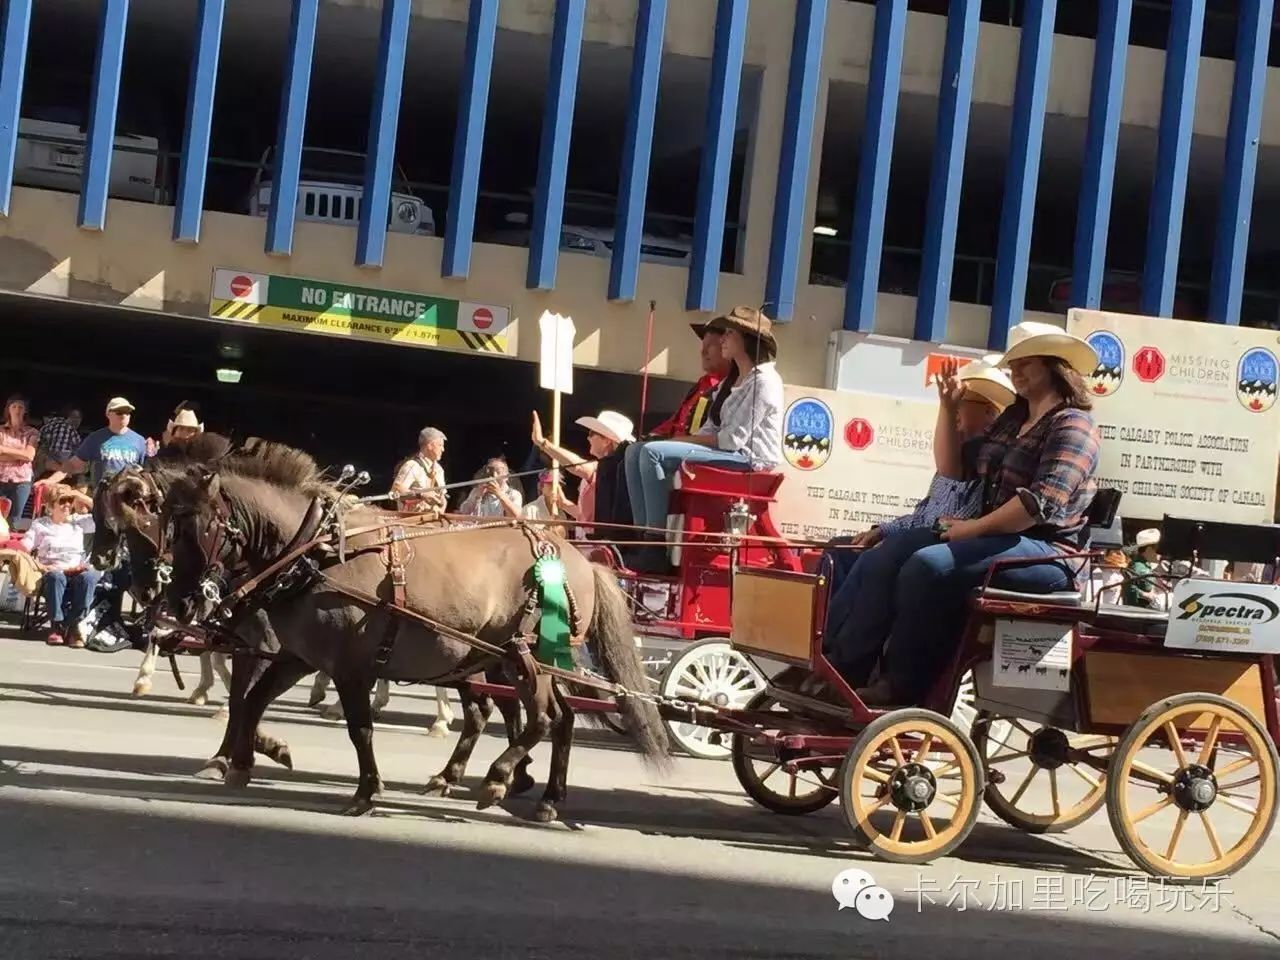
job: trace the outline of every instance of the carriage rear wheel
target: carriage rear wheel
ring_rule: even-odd
[[[837,799],[836,771],[808,768],[791,774],[783,768],[787,758],[774,745],[753,743],[750,737],[736,732],[730,740],[731,760],[734,772],[747,795],[759,805],[773,812],[786,815],[805,815],[822,809]],[[766,712],[784,709],[767,692],[756,695],[745,708],[753,712]]]
[[[1276,818],[1277,771],[1280,761],[1268,732],[1253,715],[1223,696],[1190,692],[1165,699],[1148,708],[1122,738],[1113,757],[1107,788],[1107,812],[1120,845],[1139,866],[1156,877],[1187,881],[1228,876],[1243,867],[1264,845]]]
[[[670,660],[660,684],[660,694],[665,697],[700,701],[722,709],[741,709],[765,688],[765,681],[753,664],[742,654],[732,648],[726,639],[708,638],[689,645]],[[671,739],[686,753],[696,758],[723,760],[730,757],[729,738],[720,731],[687,722],[668,721],[667,726]]]
[[[841,805],[856,841],[882,859],[897,863],[920,864],[945,856],[958,847],[972,830],[980,810],[979,795],[982,791],[982,766],[976,749],[966,733],[950,719],[923,709],[896,710],[881,716],[866,727],[851,746],[840,774]]]
[[[1117,742],[1113,737],[1080,735],[1012,718],[1000,718],[982,710],[975,721],[970,735],[983,762],[986,783],[984,797],[988,807],[1006,823],[1024,832],[1037,834],[1062,832],[1087,820],[1106,802],[1106,766]]]

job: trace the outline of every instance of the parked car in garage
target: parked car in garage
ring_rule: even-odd
[[[359,222],[364,185],[366,155],[359,152],[324,148],[306,147],[303,151],[296,215],[301,221],[354,225]],[[435,235],[435,223],[432,209],[410,191],[403,171],[397,164],[387,216],[388,230],[395,233]],[[251,216],[265,217],[270,209],[273,193],[272,173],[274,160],[274,147],[264,152],[254,176],[248,202],[248,209]]]
[[[14,184],[78,193],[81,189],[87,140],[85,110],[77,108],[36,105],[24,110],[19,122],[14,177]],[[110,197],[157,203],[165,201],[160,183],[160,144],[157,137],[132,128],[123,114],[119,120],[112,155],[108,191]]]

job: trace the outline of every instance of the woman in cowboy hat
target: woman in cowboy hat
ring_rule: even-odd
[[[581,417],[575,423],[587,430],[589,459],[585,459],[566,449],[552,443],[545,437],[538,413],[533,413],[531,435],[534,446],[556,464],[563,466],[580,480],[578,492],[578,519],[590,530],[590,524],[595,518],[596,484],[598,477],[598,462],[610,456],[622,445],[634,441],[632,420],[622,414],[611,410],[604,410],[596,417]]]
[[[900,538],[905,532],[931,529],[942,518],[970,518],[978,516],[982,507],[982,488],[975,478],[945,473],[941,462],[928,491],[913,512],[880,525],[854,537],[833,540],[829,552],[833,558],[832,595],[828,613],[825,647],[831,662],[855,683],[864,682],[880,653],[880,638],[887,625],[878,630],[856,630],[852,624],[868,622],[886,624],[892,619],[893,584],[901,564],[919,547],[915,541]],[[1006,373],[984,361],[970,361],[957,375],[965,390],[956,404],[940,403],[935,435],[944,435],[944,443],[956,430],[964,440],[981,437],[1002,412],[1016,400],[1016,393]],[[870,638],[874,645],[867,649],[858,648],[858,641]],[[944,380],[936,379],[941,393]],[[865,548],[860,553],[851,546]]]
[[[723,355],[731,365],[697,433],[635,445],[626,451],[625,472],[634,521],[651,545],[631,552],[627,563],[639,572],[661,572],[666,566],[665,536],[657,530],[665,526],[671,478],[684,461],[725,469],[745,471],[776,468],[782,461],[783,382],[776,369],[777,344],[772,331],[772,321],[756,308],[740,306],[708,323],[706,330],[721,333]]]
[[[1026,322],[1011,330],[1012,345],[999,363],[1008,369],[1018,397],[981,437],[964,443],[957,429],[942,430],[935,440],[935,456],[941,473],[976,477],[982,487],[982,512],[974,519],[943,518],[937,531],[914,531],[902,534],[905,546],[915,546],[894,578],[892,615],[885,623],[853,626],[869,633],[857,639],[859,649],[885,648],[879,679],[859,693],[868,704],[918,702],[925,696],[952,658],[964,625],[968,597],[999,561],[1042,559],[1046,562],[1005,568],[993,580],[1000,587],[1027,593],[1049,593],[1073,588],[1075,572],[1070,564],[1053,558],[1080,549],[1088,540],[1087,512],[1096,492],[1093,476],[1098,462],[1099,436],[1090,411],[1092,402],[1083,380],[1097,368],[1097,354],[1087,342],[1049,324]],[[955,411],[970,387],[958,377],[954,362],[944,367],[940,392],[943,403]]]

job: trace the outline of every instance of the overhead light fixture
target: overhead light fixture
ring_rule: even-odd
[[[818,225],[814,227],[813,234],[826,237],[834,237],[838,235],[838,229],[832,226]]]
[[[244,354],[242,344],[237,340],[231,340],[227,339],[220,342],[218,348],[219,354],[221,358],[229,360],[237,360],[242,359]]]
[[[231,368],[218,368],[216,371],[217,380],[222,383],[237,384],[241,381],[242,373],[241,369]]]

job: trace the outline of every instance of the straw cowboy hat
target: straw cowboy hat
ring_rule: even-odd
[[[1035,357],[1054,357],[1060,359],[1082,376],[1091,376],[1098,366],[1098,357],[1094,348],[1083,339],[1051,324],[1027,321],[1013,327],[1010,332],[1011,345],[1000,361],[1000,366],[1006,367],[1014,361]]]
[[[615,411],[603,409],[597,417],[586,416],[580,418],[574,422],[591,432],[598,434],[619,444],[632,442],[636,439],[633,434],[633,423],[629,418]]]
[[[1135,547],[1140,550],[1147,547],[1159,545],[1161,537],[1161,533],[1159,529],[1155,528],[1149,528],[1141,531],[1136,535],[1135,542]]]
[[[730,312],[715,318],[705,324],[691,324],[691,328],[700,337],[709,331],[723,333],[730,329],[735,329],[744,334],[758,337],[767,352],[776,357],[778,350],[777,342],[772,332],[773,321],[760,310],[747,306],[735,306]]]
[[[1016,393],[1008,376],[1001,370],[987,362],[974,360],[962,367],[958,374],[959,380],[964,384],[966,393],[973,393],[992,404],[1001,412],[1015,400]]]
[[[203,425],[198,419],[193,411],[183,408],[169,423],[170,428],[178,427],[193,428],[203,432]]]

